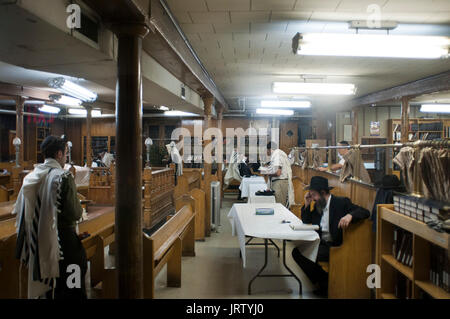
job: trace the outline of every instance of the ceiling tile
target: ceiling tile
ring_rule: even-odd
[[[252,23],[251,26],[251,31],[252,33],[271,32],[282,32],[286,31],[287,23],[283,22],[278,22],[280,23]]]
[[[270,12],[268,11],[263,11],[259,12],[231,12],[231,22],[234,23],[258,22],[269,22]]]
[[[210,11],[249,11],[250,9],[250,0],[206,0],[207,5]]]
[[[266,10],[280,10],[278,11],[287,10],[291,10],[293,9],[295,4],[295,0],[275,0],[277,1],[269,0],[252,0],[251,4],[252,4],[251,10],[253,11]]]
[[[381,11],[382,6],[388,1],[386,0],[342,0],[339,4],[336,10],[337,11],[347,11],[360,12],[364,12],[369,15],[372,11],[370,10],[368,14],[367,11],[370,5],[377,5],[380,9]]]
[[[230,23],[230,19],[229,14],[228,12],[190,12],[190,16],[191,16],[194,23],[218,23],[225,24]]]
[[[214,28],[213,30],[212,24],[181,24],[182,29],[186,34],[193,33],[214,33]]]
[[[218,33],[228,33],[232,32],[239,33],[249,33],[250,29],[249,28],[249,23],[231,24],[218,24],[214,23],[214,28],[217,34]]]
[[[433,3],[433,0],[390,0],[382,7],[382,13],[393,12],[400,12],[404,13],[413,12],[439,12],[441,8]]]
[[[173,12],[178,23],[192,23],[191,17],[189,16],[188,12],[184,11],[177,11]]]
[[[307,20],[311,17],[312,13],[312,11],[304,11],[302,12],[298,11],[274,11],[272,12],[271,21],[273,22],[277,22],[297,20]]]
[[[321,1],[315,0],[298,0],[295,7],[295,10],[301,11],[308,10],[313,10],[334,11],[338,6],[341,1],[342,0],[319,0]]]
[[[170,8],[172,12],[177,11],[190,11],[188,10],[197,11],[207,11],[207,9],[206,4],[204,0],[189,0],[189,2],[187,6],[187,1],[173,0],[167,0],[169,7]]]

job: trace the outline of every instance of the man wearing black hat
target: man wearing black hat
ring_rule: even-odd
[[[292,255],[294,259],[313,283],[317,283],[320,288],[314,292],[323,296],[327,296],[328,280],[328,275],[317,262],[329,261],[329,249],[333,246],[338,246],[342,244],[343,236],[342,230],[348,227],[350,223],[354,223],[370,216],[369,211],[352,203],[349,198],[331,195],[330,190],[334,187],[329,187],[327,178],[319,176],[315,176],[311,178],[310,185],[305,188],[308,192],[305,196],[305,203],[301,210],[303,223],[308,224],[320,225],[318,232],[321,239],[316,263],[302,255],[298,249],[294,248]],[[315,201],[314,209],[311,210],[311,201]]]

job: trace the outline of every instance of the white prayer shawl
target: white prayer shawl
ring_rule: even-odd
[[[60,276],[59,264],[59,260],[63,259],[58,234],[57,221],[57,217],[60,198],[60,188],[62,177],[71,173],[64,171],[56,160],[52,159],[46,159],[44,163],[36,166],[34,170],[25,177],[14,208],[13,213],[17,214],[16,225],[19,238],[21,228],[24,234],[20,237],[24,240],[20,252],[20,260],[28,269],[28,298],[36,298],[44,294],[54,286],[55,279]],[[33,275],[35,263],[39,265],[41,281],[33,280]],[[38,253],[39,260],[35,260]]]
[[[183,165],[182,158],[174,142],[170,143],[171,144],[166,145],[167,150],[171,157],[172,162],[177,164],[177,169],[176,174],[177,176],[181,176],[182,175],[182,171]]]
[[[271,165],[269,169],[271,172],[272,170],[274,174],[275,173],[275,169],[272,165],[273,161],[277,156],[279,158],[282,169],[284,171],[287,173],[288,185],[288,200],[289,206],[295,204],[295,198],[294,189],[292,181],[292,174],[291,163],[287,155],[284,151],[278,149],[274,151],[273,152],[271,156]]]
[[[102,161],[105,165],[106,167],[110,167],[112,162],[113,160],[114,162],[114,157],[111,153],[105,152],[104,157],[103,155]]]
[[[240,155],[234,150],[231,156],[229,165],[228,166],[227,171],[224,177],[224,183],[225,185],[229,185],[232,180],[236,180],[240,182],[242,181],[242,177],[240,176],[239,169],[239,164],[242,160],[244,156]]]

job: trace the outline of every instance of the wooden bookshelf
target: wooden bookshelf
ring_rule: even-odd
[[[387,204],[378,206],[377,223],[377,242],[376,249],[377,263],[380,267],[381,271],[381,288],[377,289],[376,297],[379,299],[390,299],[395,298],[394,292],[396,272],[402,274],[412,282],[412,298],[415,299],[419,297],[421,290],[425,292],[434,298],[439,299],[450,299],[450,293],[429,281],[431,253],[431,245],[435,245],[444,248],[447,252],[447,259],[450,246],[450,234],[444,233],[440,233],[430,228],[424,223],[417,220],[394,211],[394,205]],[[395,227],[401,228],[413,234],[413,262],[412,267],[408,267],[396,260],[392,254],[392,247]]]

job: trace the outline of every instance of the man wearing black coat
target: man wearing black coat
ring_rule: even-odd
[[[302,214],[302,220],[304,224],[310,224],[319,225],[318,233],[321,239],[318,252],[317,261],[314,262],[302,255],[298,249],[294,248],[292,255],[294,259],[313,283],[318,283],[319,289],[313,292],[319,295],[326,296],[328,285],[328,275],[317,262],[324,262],[329,261],[329,251],[331,246],[341,246],[343,238],[343,229],[347,228],[350,223],[355,223],[371,216],[369,211],[352,203],[349,198],[343,197],[338,197],[330,194],[331,187],[328,186],[328,181],[325,177],[315,176],[311,178],[310,185],[305,188],[308,192],[305,196],[305,203],[301,210]],[[311,201],[315,201],[314,209],[311,212]]]

